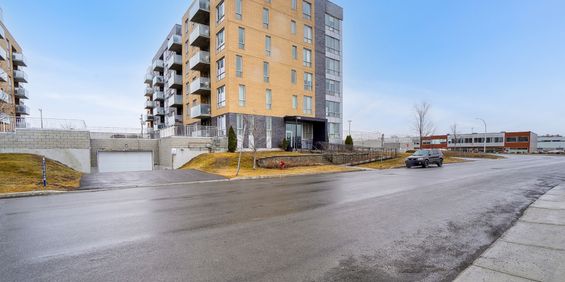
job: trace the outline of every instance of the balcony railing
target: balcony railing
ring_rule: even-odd
[[[170,96],[166,101],[166,106],[168,107],[172,107],[179,106],[183,104],[183,99],[182,95],[172,95],[174,96]]]
[[[154,75],[150,73],[149,73],[145,75],[145,79],[144,83],[151,84],[153,79]]]
[[[22,87],[18,87],[16,88],[15,89],[15,96],[21,99],[29,99],[28,93],[27,89],[26,89]]]
[[[179,55],[174,53],[168,57],[165,64],[168,69],[172,69],[180,71],[182,68],[182,55]]]
[[[28,82],[28,78],[27,73],[26,73],[22,70],[14,70],[14,81],[18,82],[19,83],[26,83]]]
[[[207,118],[211,116],[211,105],[209,104],[198,104],[191,107],[191,118],[199,118],[199,119],[203,118]]]
[[[154,118],[153,114],[146,114],[144,117],[144,121],[153,121],[154,119]]]
[[[164,66],[164,64],[163,60],[155,60],[154,62],[153,60],[152,66],[152,70],[155,71],[162,71]]]
[[[210,28],[208,25],[200,24],[193,24],[193,29],[189,36],[189,44],[192,46],[200,47],[204,47],[209,46],[210,42]]]
[[[174,114],[166,117],[166,121],[167,125],[172,126],[177,125],[182,123],[183,121],[182,115],[178,115]]]
[[[8,80],[8,76],[6,72],[4,70],[0,69],[0,82],[7,82]]]
[[[210,79],[207,77],[199,77],[190,83],[190,94],[199,94],[197,95],[205,94],[209,94],[210,92]]]
[[[182,75],[177,75],[176,72],[175,72],[168,76],[167,81],[167,87],[170,88],[181,88],[182,86]]]
[[[163,115],[161,116],[165,115],[165,109],[162,107],[156,107],[153,109],[153,113],[156,115]]]
[[[7,103],[11,103],[11,96],[2,90],[0,90],[0,102]]]
[[[145,107],[146,109],[150,109],[155,107],[155,101],[146,101],[145,103]]]
[[[16,114],[25,115],[29,115],[29,113],[30,111],[28,106],[24,105],[16,105]]]
[[[17,66],[27,66],[27,61],[24,55],[23,54],[14,52],[12,55],[12,60],[14,65]]]
[[[180,52],[182,48],[182,38],[180,35],[176,35],[176,34],[170,37],[168,41],[168,49],[169,51]]]
[[[202,23],[206,23],[209,21],[210,7],[210,1],[208,0],[193,0],[193,1],[189,8],[189,20],[193,22]]]
[[[154,92],[153,88],[146,88],[145,91],[145,95],[143,96],[151,96],[155,93]]]
[[[153,100],[159,100],[161,101],[165,99],[165,96],[163,91],[155,91],[153,95]]]
[[[189,66],[191,70],[200,71],[205,70],[209,70],[210,66],[210,53],[205,51],[198,51],[190,58],[189,62]]]
[[[153,81],[153,85],[162,85],[164,84],[164,80],[163,76],[157,75],[159,76],[154,76]]]

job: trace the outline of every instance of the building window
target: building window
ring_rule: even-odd
[[[307,43],[311,44],[312,42],[312,35],[313,37],[312,27],[308,26],[309,25],[304,25],[304,42]]]
[[[297,0],[291,0],[291,6],[292,10],[296,10],[297,8]]]
[[[225,107],[226,103],[225,86],[220,86],[222,87],[217,88],[217,108],[219,109]]]
[[[239,85],[239,105],[240,107],[244,107],[246,103],[246,89],[245,85]]]
[[[336,76],[340,76],[340,62],[337,60],[336,60],[326,57],[326,73],[332,75]]]
[[[331,101],[326,101],[326,116],[329,117],[333,117],[337,118],[341,117],[341,114],[340,103]]]
[[[310,96],[304,96],[303,105],[303,110],[304,114],[312,114],[312,97]]]
[[[268,28],[269,26],[269,10],[266,8],[264,8],[263,11],[263,26],[264,28]]]
[[[303,51],[303,65],[307,67],[311,67],[312,65],[312,54],[311,50],[304,48]]]
[[[338,123],[329,123],[329,137],[330,139],[339,140],[341,139],[340,132],[340,124]]]
[[[239,27],[238,30],[238,41],[239,49],[244,49],[245,47],[245,29],[243,27]]]
[[[291,47],[291,51],[292,59],[296,60],[297,58],[297,46],[294,45]]]
[[[266,96],[266,108],[267,110],[271,110],[272,108],[272,93],[271,89],[266,89],[265,98]]]
[[[237,114],[236,117],[236,133],[238,137],[238,139],[242,139],[244,132],[243,116],[241,114]],[[239,146],[242,144],[238,142],[239,143],[238,146]]]
[[[297,95],[293,95],[292,98],[292,109],[296,109],[295,110],[297,109],[298,99]]]
[[[271,56],[271,37],[267,35],[265,38],[265,52],[266,56]]]
[[[225,15],[224,2],[225,1],[221,1],[216,7],[216,22],[219,23],[223,21]]]
[[[222,115],[217,117],[217,125],[218,135],[221,136],[226,136],[226,116],[224,115]]]
[[[221,29],[217,34],[216,36],[217,40],[217,44],[216,48],[218,52],[222,51],[224,49],[225,45],[225,33],[224,29]]]
[[[236,76],[238,77],[242,77],[243,71],[243,60],[242,56],[238,55],[236,55]]]
[[[266,146],[267,148],[271,148],[272,146],[272,117],[266,117]]]
[[[310,73],[305,72],[304,75],[304,90],[311,91],[312,91],[313,85],[313,75]]]
[[[302,9],[303,11],[303,17],[306,19],[311,19],[311,14],[312,10],[311,3],[307,2],[308,1],[303,1],[303,5]]]
[[[341,48],[339,40],[333,37],[326,35],[325,41],[326,43],[326,52],[329,53],[334,54],[339,56],[341,52],[340,51]]]
[[[326,79],[326,89],[327,95],[336,96],[341,96],[340,93],[341,90],[340,83],[341,82],[329,79]]]
[[[242,0],[235,0],[235,11],[236,19],[242,20]]]
[[[527,137],[518,137],[518,142],[529,142],[529,138]]]
[[[264,82],[269,82],[269,64],[268,62],[264,62],[263,64],[264,68],[263,66],[264,78]]]
[[[326,14],[325,17],[325,22],[326,28],[333,32],[339,33],[340,31],[340,20],[330,15]]]
[[[291,21],[291,26],[290,24],[291,34],[296,34],[296,25],[297,27],[296,21],[292,20]]]
[[[292,84],[296,84],[297,82],[297,74],[296,70],[292,69],[291,72],[291,82]]]
[[[224,77],[225,79],[225,58],[221,58],[221,59],[217,61],[217,79],[218,81],[223,79]]]

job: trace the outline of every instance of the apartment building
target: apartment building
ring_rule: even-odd
[[[538,137],[538,147],[537,145],[538,152],[543,153],[565,153],[565,137],[560,135],[544,135]]]
[[[182,55],[184,94],[184,124],[213,125],[224,133],[232,126],[236,132],[239,144],[246,148],[275,148],[286,138],[294,148],[308,148],[318,142],[342,142],[343,121],[342,116],[343,103],[342,74],[342,27],[343,9],[328,0],[194,0],[183,17],[182,32]]]
[[[485,151],[492,153],[531,153],[537,151],[538,138],[536,134],[530,131],[524,132],[510,132],[486,133],[458,134],[456,139],[453,134],[422,137],[422,149],[438,149],[464,151]]]
[[[182,76],[183,70],[181,25],[178,24],[173,27],[160,47],[154,57],[151,64],[147,70],[144,81],[146,86],[144,95],[146,98],[145,106],[146,114],[144,118],[148,129],[150,130],[157,130],[177,125],[183,125],[183,82]]]
[[[0,123],[5,124],[14,123],[12,117],[20,118],[30,114],[29,106],[25,106],[25,101],[29,98],[28,93],[24,85],[28,80],[27,74],[23,68],[27,66],[27,62],[22,52],[22,48],[8,30],[5,24],[0,9]]]

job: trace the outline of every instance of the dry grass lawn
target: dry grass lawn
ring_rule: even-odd
[[[310,174],[336,172],[351,171],[357,170],[354,168],[333,165],[295,167],[284,169],[269,169],[261,168],[253,169],[253,154],[249,152],[242,153],[241,168],[238,177],[273,176],[281,176],[301,174]],[[236,177],[237,164],[239,153],[210,153],[203,154],[195,158],[185,165],[180,169],[195,169],[205,172],[217,174],[228,178],[232,178]],[[285,156],[302,155],[302,153],[277,151],[273,152],[257,152],[257,158],[261,158],[275,156]]]
[[[24,192],[38,190],[43,188],[41,184],[42,178],[42,157],[37,155],[27,154],[0,154],[0,193]],[[48,184],[46,189],[51,190],[71,190],[80,186],[80,179],[82,174],[58,162],[46,159],[47,169],[47,180]]]
[[[359,167],[369,168],[374,169],[389,169],[405,167],[405,159],[412,154],[410,153],[403,153],[396,158],[380,162],[380,161],[359,165]],[[465,161],[465,160],[458,158],[448,156],[444,156],[444,164],[456,163],[460,163]]]

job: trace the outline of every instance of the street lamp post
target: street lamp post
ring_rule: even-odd
[[[484,126],[484,130],[485,130],[484,134],[484,138],[483,142],[484,146],[484,153],[488,152],[487,151],[486,147],[487,131],[487,125],[485,120],[481,118],[475,118],[483,122]]]

